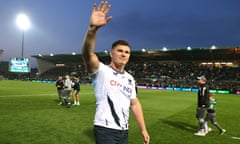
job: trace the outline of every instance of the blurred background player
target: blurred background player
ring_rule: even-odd
[[[80,87],[80,83],[79,79],[77,75],[73,75],[72,86],[73,90],[72,94],[74,102],[73,106],[74,105],[80,105],[79,98]]]
[[[72,89],[72,82],[69,75],[65,75],[64,85],[64,89],[63,94],[64,100],[68,108],[69,108],[71,104],[70,101],[70,96]]]
[[[204,120],[205,114],[209,106],[209,89],[206,83],[207,80],[205,76],[199,76],[201,77],[197,77],[199,86],[199,88],[197,96],[198,96],[197,99],[197,106],[196,117],[199,123],[200,130],[198,132],[194,133],[194,135],[201,136],[205,136],[207,132],[205,129],[204,124]]]
[[[59,100],[59,105],[63,104],[62,103],[62,95],[64,87],[63,77],[61,76],[59,76],[57,81],[56,82],[56,86],[58,94]]]
[[[207,111],[208,112],[206,118],[205,117],[205,122],[204,127],[205,125],[205,130],[207,130],[212,131],[210,130],[212,129],[208,128],[208,124],[207,124],[209,120],[210,120],[210,121],[219,131],[219,132],[221,135],[225,133],[227,131],[221,127],[216,120],[216,99],[215,99],[213,94],[211,93],[210,92],[209,103],[209,107]]]

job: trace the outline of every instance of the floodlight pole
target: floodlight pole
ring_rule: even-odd
[[[28,18],[25,14],[19,14],[17,18],[17,24],[22,31],[22,52],[21,57],[24,58],[24,34],[25,30],[27,30],[30,26],[30,22]]]
[[[22,55],[21,55],[23,59],[24,57],[24,30],[22,30]]]

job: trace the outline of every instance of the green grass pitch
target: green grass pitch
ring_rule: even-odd
[[[58,100],[56,89],[54,84],[2,80],[0,83],[0,143],[3,144],[94,144],[93,127],[93,121],[95,110],[95,98],[93,92],[92,87],[88,85],[82,85],[80,95],[81,105],[68,108],[58,105],[57,98]],[[228,131],[223,135],[219,135],[217,129],[209,123],[210,127],[214,130],[204,137],[195,136],[192,134],[198,130],[198,124],[195,117],[196,101],[196,93],[188,92],[166,91],[143,89],[139,89],[139,98],[142,104],[146,123],[151,139],[150,144],[203,144],[239,144],[240,140],[231,138],[233,137],[240,138],[239,115],[240,96],[228,94],[216,94],[217,104],[217,120],[221,126]],[[142,142],[140,131],[132,115],[130,117],[129,140],[129,144],[141,144]]]

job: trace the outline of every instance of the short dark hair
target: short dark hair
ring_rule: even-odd
[[[131,50],[131,45],[127,42],[129,41],[123,40],[116,40],[118,41],[114,41],[112,44],[112,48],[113,50],[116,46],[120,45],[123,45],[128,46]]]

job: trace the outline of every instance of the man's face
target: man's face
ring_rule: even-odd
[[[130,55],[130,48],[128,46],[122,45],[117,45],[116,47],[111,50],[110,55],[112,59],[112,61],[116,64],[120,66],[121,65],[126,65],[129,59]]]
[[[201,84],[205,84],[206,82],[205,81],[200,79],[199,81],[198,79],[198,83]]]

